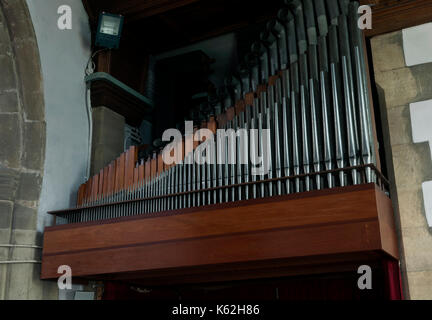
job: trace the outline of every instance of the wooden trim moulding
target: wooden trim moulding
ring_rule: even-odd
[[[327,272],[349,265],[374,261],[384,256],[399,258],[391,200],[373,184],[341,188],[330,191],[317,191],[292,197],[285,196],[262,200],[254,200],[238,205],[216,205],[196,210],[182,210],[176,215],[153,217],[141,216],[94,223],[49,227],[45,229],[41,279],[58,279],[57,269],[61,265],[70,265],[75,277],[93,279],[130,279],[147,283],[158,280],[160,284],[171,283],[175,277],[196,282],[206,281],[209,275],[221,281],[243,277],[255,278],[301,274],[305,272]]]
[[[396,31],[430,22],[432,22],[432,0],[393,0],[387,1],[379,0],[361,0],[360,5],[373,5],[372,10],[373,15],[372,18],[372,30],[365,30],[366,37],[371,37]]]

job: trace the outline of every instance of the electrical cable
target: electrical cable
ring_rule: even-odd
[[[32,245],[24,245],[8,244],[0,244],[0,248],[25,248],[40,249],[44,249],[40,246]]]
[[[91,84],[86,82],[86,109],[88,120],[89,131],[88,140],[88,153],[87,162],[86,175],[85,180],[88,180],[90,178],[91,160],[92,144],[93,128],[92,117],[91,94]],[[85,71],[86,77],[94,73],[96,68],[96,65],[93,60],[96,55],[104,51],[109,50],[106,48],[104,49],[98,50],[91,54],[86,66]]]
[[[96,68],[96,65],[93,60],[96,55],[104,51],[108,50],[106,47],[105,49],[101,49],[96,51],[93,53],[92,54],[89,59],[86,66],[85,73],[87,76],[93,74]]]
[[[39,264],[43,262],[36,260],[8,260],[6,261],[0,261],[0,265],[11,264]],[[7,244],[0,244],[0,248],[21,248],[38,249],[42,249],[42,247],[33,245],[25,245]]]
[[[86,175],[85,180],[87,181],[90,177],[91,160],[92,144],[93,128],[91,104],[91,84],[87,82],[86,87],[86,109],[88,120],[89,129],[88,142],[88,155],[87,162]]]
[[[39,264],[43,263],[41,261],[33,260],[18,260],[14,261],[0,261],[0,265],[5,264]]]

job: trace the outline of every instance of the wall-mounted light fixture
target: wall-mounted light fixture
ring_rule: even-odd
[[[121,15],[112,14],[104,12],[102,12],[99,17],[98,27],[96,35],[96,46],[111,49],[117,49],[119,46],[123,27],[124,17]]]

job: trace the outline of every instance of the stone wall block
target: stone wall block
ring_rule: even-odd
[[[31,260],[40,261],[42,256],[42,249],[38,248],[17,247],[12,249],[11,259],[20,261],[25,260]]]
[[[36,43],[33,41],[27,40],[29,41],[21,41],[15,44],[15,56],[17,63],[17,70],[20,75],[22,87],[22,91],[25,92],[29,91],[32,92],[38,91],[42,91],[42,77],[40,69],[40,62],[35,60],[35,53],[38,49]]]
[[[9,201],[0,201],[0,229],[5,229],[10,228],[12,220],[12,216],[14,208],[14,203]]]
[[[390,135],[390,141],[392,146],[403,144],[408,144],[412,142],[412,134],[410,118],[410,111],[409,106],[401,106],[397,107],[391,108],[387,110],[387,116],[389,125]]]
[[[37,219],[37,210],[33,208],[29,208],[20,204],[15,204],[13,214],[13,226],[15,230],[34,230],[36,229]]]
[[[45,144],[45,139],[46,127],[44,122],[26,122],[24,125],[24,139],[23,162],[23,166],[28,169],[37,170],[42,171],[44,166]]]
[[[17,70],[20,75],[21,92],[23,97],[23,107],[26,120],[43,121],[44,119],[44,109],[43,96],[42,77],[40,69],[40,62],[35,60],[38,50],[36,43],[34,41],[16,42],[15,49]]]
[[[26,6],[25,0],[2,0],[2,2],[4,13],[7,18],[7,22],[9,26],[9,30],[13,39],[22,39],[35,38],[34,30],[28,10]]]
[[[12,232],[11,242],[15,244],[22,244],[39,245],[39,247],[42,243],[42,235],[35,230],[15,229]]]
[[[5,290],[7,279],[6,277],[7,273],[7,265],[0,265],[0,300],[4,300],[6,299],[5,294]]]
[[[419,65],[411,67],[412,74],[416,80],[419,89],[417,95],[414,101],[410,101],[413,102],[423,101],[427,100],[432,99],[432,63],[426,63],[428,64]]]
[[[404,251],[406,259],[406,266],[407,272],[432,271],[432,256],[430,253],[430,249],[432,246],[432,239],[431,234],[426,225],[422,227],[408,228],[402,228]]]
[[[393,161],[398,194],[405,189],[417,189],[425,181],[432,180],[432,165],[430,151],[428,143],[423,143],[419,144],[414,144],[393,146],[392,150],[393,154]]]
[[[2,176],[5,185],[14,185],[13,192],[4,193],[14,203],[10,226],[0,230],[0,242],[23,245],[42,245],[42,234],[36,230],[37,224],[37,207],[41,188],[45,151],[46,130],[45,123],[43,81],[41,71],[39,52],[38,46],[26,0],[0,0],[0,69],[1,73],[0,80],[0,167],[16,169],[19,175],[15,176],[12,184],[10,176],[0,172],[0,195],[2,186]],[[0,298],[7,299],[39,299],[43,298],[44,283],[40,281],[40,265],[31,263],[5,266],[0,269]],[[8,251],[12,259],[25,260],[40,260],[41,250],[16,248]]]
[[[38,121],[44,121],[45,117],[45,111],[44,96],[41,91],[31,92],[32,91],[27,91],[22,93],[22,105],[25,116],[25,119],[29,120]]]
[[[0,81],[0,90],[3,91],[8,90],[12,90],[16,89],[16,80],[13,62],[12,57],[8,55],[0,55],[0,68],[1,72]]]
[[[111,110],[102,106],[93,109],[93,132],[92,149],[91,170],[91,174],[97,174],[103,168],[120,155],[124,150],[124,138],[125,118]]]
[[[18,104],[18,96],[16,91],[11,91],[13,92],[6,92],[0,93],[0,113],[15,113],[19,111]]]
[[[378,85],[384,90],[385,100],[387,108],[398,106],[407,105],[417,98],[419,89],[416,80],[414,77],[410,68],[403,68],[384,72],[377,72],[375,75],[375,79]]]
[[[33,173],[22,173],[20,179],[19,187],[16,198],[17,200],[32,201],[38,201],[40,196],[42,182],[42,178],[39,174]]]
[[[410,284],[410,300],[432,300],[432,294],[431,290],[432,286],[432,271],[426,271],[422,272],[408,272],[407,274],[408,280]]]
[[[423,194],[421,186],[414,188],[406,188],[398,193],[398,197],[399,211],[401,223],[401,228],[409,228],[422,227],[426,225],[426,219],[424,210],[423,199]]]
[[[8,30],[6,27],[5,23],[1,21],[2,19],[2,15],[0,12],[0,55],[11,55],[11,50],[10,41],[9,37]]]
[[[0,162],[7,166],[11,168],[20,168],[21,148],[21,135],[20,120],[18,114],[0,114]]]
[[[29,292],[29,284],[32,276],[34,265],[32,264],[17,264],[13,266],[15,267],[9,269],[9,277],[6,284],[7,286],[6,294],[5,298],[8,300],[27,300]]]
[[[0,228],[0,243],[8,243],[11,235],[10,229],[9,228],[5,229]]]
[[[20,177],[20,173],[16,170],[3,167],[0,167],[0,200],[4,200],[13,201],[15,198],[19,185]]]
[[[377,37],[371,38],[371,43],[373,55],[373,62],[377,72],[389,71],[390,70],[402,68],[406,66],[403,47],[402,33],[401,31],[397,31]]]

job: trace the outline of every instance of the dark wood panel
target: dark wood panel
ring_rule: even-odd
[[[150,286],[184,284],[190,284],[229,281],[235,281],[259,279],[285,277],[344,272],[355,273],[359,266],[366,263],[372,267],[379,264],[384,256],[378,252],[360,252],[353,254],[327,255],[326,256],[308,257],[272,261],[239,263],[213,266],[201,266],[198,268],[182,268],[166,270],[159,270],[148,272],[137,272],[106,275],[101,276],[101,280],[109,280],[122,281]]]
[[[398,241],[397,236],[395,231],[396,229],[394,213],[391,202],[385,194],[381,193],[377,193],[377,209],[379,222],[380,226],[381,242],[382,247],[388,252],[399,252]]]
[[[365,189],[280,201],[270,201],[244,206],[206,210],[157,218],[137,218],[124,221],[80,226],[78,225],[47,228],[45,232],[42,273],[43,279],[56,278],[58,265],[68,264],[73,268],[75,276],[114,275],[132,272],[136,273],[157,271],[163,272],[180,268],[196,268],[200,266],[211,266],[212,272],[217,273],[220,265],[240,265],[259,262],[265,265],[249,272],[261,278],[266,272],[266,262],[284,261],[290,265],[286,272],[294,273],[295,265],[309,265],[307,257],[319,257],[322,264],[324,257],[343,255],[349,256],[367,252],[398,257],[396,238],[385,233],[394,233],[388,215],[392,216],[390,200],[372,185],[367,185]]]
[[[125,15],[125,24],[124,32],[125,36],[137,39],[147,39],[146,45],[151,51],[160,52],[176,46],[180,47],[190,43],[226,33],[236,31],[254,23],[258,23],[276,16],[277,10],[284,5],[283,1],[275,0],[250,2],[221,0],[154,0],[150,1],[132,0],[82,0],[89,15],[91,23],[95,27],[99,11],[106,11]],[[373,29],[366,32],[368,37],[393,31],[432,21],[432,2],[428,0],[361,0],[360,4],[368,4],[373,6]],[[160,36],[153,38],[145,30],[150,30]]]
[[[106,11],[125,15],[125,26],[123,32],[120,49],[111,51],[101,52],[97,55],[98,61],[97,71],[109,73],[142,94],[147,80],[148,64],[148,54],[155,54],[192,44],[196,42],[232,32],[248,30],[276,17],[278,9],[284,6],[283,0],[270,0],[263,2],[252,2],[247,4],[243,1],[217,0],[154,0],[150,1],[132,0],[82,0],[89,15],[94,32],[99,12]],[[361,0],[361,4],[373,4],[373,29],[365,32],[366,36],[370,37],[398,30],[432,21],[432,0]],[[136,108],[137,103],[133,101],[122,101],[117,94],[110,93],[105,97],[107,88],[103,88],[103,94],[99,93],[93,98],[96,102],[114,104],[114,111],[121,110],[122,103],[126,105],[127,116],[128,121],[133,122],[135,118],[142,119],[143,115],[138,114],[142,108]],[[258,37],[258,33],[251,38]]]
[[[143,119],[147,119],[151,117],[152,109],[150,106],[136,97],[130,94],[108,81],[102,80],[94,80],[91,85],[91,92],[92,106],[95,107],[104,106],[125,117],[127,123],[133,126],[139,126]]]
[[[375,190],[373,185],[367,189],[351,192],[316,193],[314,197],[283,198],[279,201],[275,197],[272,202],[267,199],[259,201],[244,201],[242,206],[237,203],[227,205],[217,205],[189,210],[179,210],[177,216],[148,218],[144,215],[130,219],[121,219],[117,221],[108,221],[104,224],[95,223],[86,225],[59,226],[45,229],[48,241],[44,247],[44,254],[52,254],[61,252],[66,248],[73,251],[118,246],[136,245],[141,243],[169,241],[190,238],[196,238],[226,234],[247,232],[251,230],[267,230],[279,228],[301,228],[309,225],[324,224],[373,219],[376,215]],[[128,237],[123,237],[124,230],[127,230]]]
[[[83,0],[85,6],[90,17],[91,25],[96,29],[98,14],[102,11],[125,15],[125,23],[123,31],[122,42],[135,44],[136,50],[158,53],[190,44],[195,42],[238,30],[276,17],[277,12],[283,5],[283,0],[269,0],[265,2],[250,2],[226,0],[155,0],[151,1],[131,0]]]
[[[231,235],[197,239],[198,240],[167,242],[139,246],[115,248],[102,250],[75,252],[54,256],[44,255],[44,266],[42,270],[42,277],[47,278],[51,275],[57,276],[56,272],[59,266],[65,264],[71,266],[75,276],[82,276],[129,272],[135,272],[141,270],[167,270],[177,267],[191,267],[239,262],[243,263],[296,257],[301,260],[303,256],[337,254],[379,250],[379,227],[377,221],[315,227],[304,230],[295,229],[273,230],[266,232],[256,232],[251,234]]]
[[[199,0],[148,0],[144,1],[140,0],[124,0],[120,1],[116,0],[83,0],[86,9],[91,12],[91,17],[95,19],[95,12],[105,11],[118,13],[129,16],[133,19],[137,19],[149,17],[184,6],[201,1]]]
[[[370,37],[422,24],[432,21],[432,1],[428,0],[394,0],[384,1],[374,1],[377,3],[373,8],[373,28],[365,32],[367,37]],[[373,1],[368,0],[361,0],[360,4],[369,4]]]

